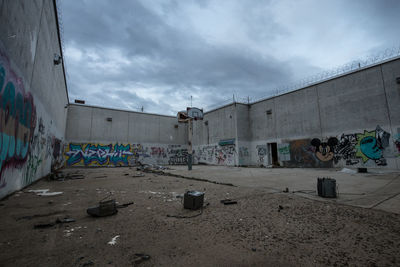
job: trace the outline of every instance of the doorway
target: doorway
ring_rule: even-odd
[[[275,166],[279,166],[278,158],[277,143],[268,143],[268,149],[269,153],[268,158],[268,164],[271,165]]]

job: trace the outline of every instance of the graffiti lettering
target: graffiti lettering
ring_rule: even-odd
[[[236,152],[235,145],[226,145],[222,146],[216,145],[209,145],[205,146],[201,146],[196,150],[194,154],[196,159],[199,163],[213,164],[220,165],[235,165]]]
[[[168,154],[171,155],[168,162],[169,165],[182,165],[187,164],[188,152],[188,150],[187,149],[169,148],[168,150]]]
[[[83,165],[87,166],[93,163],[100,165],[106,165],[110,164],[117,165],[128,165],[128,156],[132,156],[133,154],[130,150],[130,145],[120,145],[116,144],[114,147],[110,144],[111,145],[93,145],[91,144],[83,145],[69,144],[69,151],[65,152],[66,156],[68,157],[67,161],[67,165],[74,165],[79,163],[83,161]]]
[[[31,139],[32,139],[35,126],[35,108],[33,102],[33,98],[30,93],[26,93],[23,84],[22,79],[18,77],[10,67],[9,61],[5,55],[0,52],[0,187],[5,186],[5,181],[1,179],[1,175],[5,168],[10,164],[16,166],[20,166],[26,162]]]
[[[139,164],[153,163],[160,164],[169,164],[173,165],[182,164],[186,164],[187,160],[187,148],[183,149],[180,145],[176,145],[167,147],[144,146],[141,144],[110,144],[106,145],[100,144],[76,144],[70,143],[66,148],[64,154],[66,157],[65,165],[70,166],[133,166]]]

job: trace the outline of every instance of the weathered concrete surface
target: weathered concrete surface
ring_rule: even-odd
[[[137,144],[142,143],[165,144],[187,144],[187,128],[185,124],[178,123],[177,117],[161,115],[128,111],[84,105],[70,104],[68,111],[68,116],[66,125],[66,139],[70,142],[89,143],[133,143]]]
[[[303,198],[293,194],[275,193],[271,189],[260,187],[235,187],[148,173],[141,177],[133,177],[137,172],[135,168],[72,168],[61,171],[65,174],[81,175],[84,179],[57,181],[42,180],[0,202],[0,212],[2,216],[0,222],[0,266],[138,266],[136,253],[150,254],[150,260],[142,262],[139,266],[398,266],[400,262],[400,215],[383,211],[340,205]],[[86,215],[86,208],[94,205],[102,199],[111,195],[120,203],[135,202],[128,207],[119,209],[118,214],[109,217],[95,218]],[[184,210],[180,199],[177,195],[182,194],[187,190],[199,190],[205,192],[205,202],[210,204],[201,211]],[[48,189],[52,192],[63,192],[63,194],[51,197],[40,197],[28,191],[32,189]],[[73,218],[75,222],[59,224],[36,230],[33,225],[51,223],[66,217]],[[219,201],[228,198],[237,200],[237,205],[223,205]],[[231,168],[225,171],[241,173],[240,169]],[[172,216],[186,216],[192,218],[177,218]],[[108,244],[114,238],[115,244]]]
[[[192,171],[188,171],[186,166],[175,166],[170,170],[164,172],[191,177],[205,179],[218,182],[229,183],[242,187],[261,188],[269,190],[272,192],[281,192],[287,188],[289,188],[290,193],[317,200],[332,202],[366,208],[378,209],[400,214],[400,173],[397,171],[373,171],[369,173],[360,173],[350,174],[342,172],[341,169],[310,169],[288,168],[250,168],[219,166],[194,166]],[[334,199],[322,198],[317,195],[316,189],[318,177],[327,177],[336,179],[338,187],[338,198]]]
[[[41,0],[27,1],[19,0],[17,1],[1,1],[0,16],[0,98],[2,103],[0,109],[0,198],[17,190],[48,174],[51,170],[62,166],[63,157],[62,153],[64,141],[68,99],[63,63],[54,65],[54,55],[63,56],[59,36],[55,1],[45,1]]]

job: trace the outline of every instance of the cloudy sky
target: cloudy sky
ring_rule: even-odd
[[[63,0],[59,2],[62,13],[67,77],[70,100],[83,99],[88,104],[138,111],[143,105],[145,112],[175,115],[177,111],[182,110],[191,105],[191,95],[193,98],[193,105],[206,110],[221,104],[233,97],[255,99],[269,95],[278,87],[295,82],[303,78],[357,59],[400,45],[400,1],[388,0],[220,0]]]

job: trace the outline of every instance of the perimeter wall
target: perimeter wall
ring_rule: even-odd
[[[202,121],[194,122],[194,136],[195,158],[197,163],[229,165],[242,165],[300,167],[371,167],[399,169],[400,163],[400,84],[396,80],[400,75],[400,59],[396,59],[367,68],[308,87],[248,105],[232,104],[207,113]],[[227,145],[226,139],[235,140]]]
[[[70,104],[68,111],[67,128],[66,138],[70,142],[66,145],[64,154],[66,166],[134,166],[140,164],[151,164],[164,165],[187,164],[187,127],[183,124],[179,124],[176,117],[111,109],[84,105]]]
[[[36,180],[50,173],[51,169],[55,169],[63,166],[63,152],[68,99],[63,64],[54,65],[54,54],[62,56],[59,37],[57,15],[54,1],[37,0],[33,1],[10,1],[2,0],[0,4],[0,127],[0,198],[5,196],[30,184]]]

